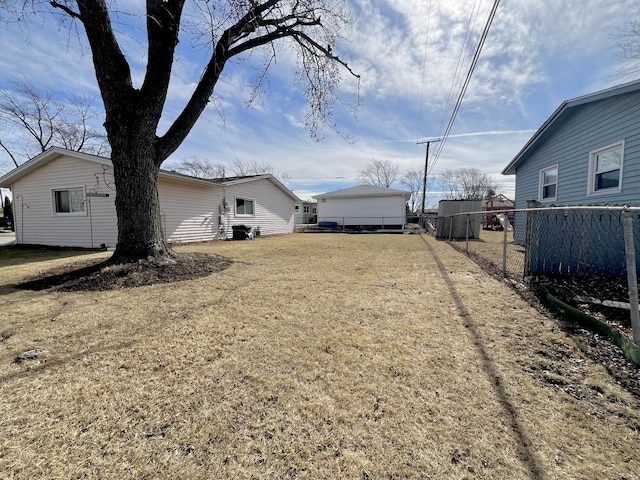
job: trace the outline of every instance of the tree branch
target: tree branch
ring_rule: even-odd
[[[68,7],[67,6],[56,1],[49,1],[50,5],[54,8],[57,8],[62,10],[68,15],[73,18],[80,19],[82,19],[81,18],[80,14],[72,10]]]
[[[134,95],[130,67],[118,43],[113,30],[107,6],[105,0],[85,0],[76,2],[81,13],[70,11],[58,2],[53,2],[52,6],[60,8],[72,17],[80,20],[84,25],[86,34],[91,48],[96,76],[103,100],[106,112],[106,125],[110,123],[110,119],[115,110],[124,106],[128,108],[135,108]],[[121,101],[128,95],[132,98],[127,101]]]
[[[324,58],[340,65],[356,78],[360,78],[345,61],[332,53],[330,45],[323,46],[300,29],[302,28],[322,26],[321,20],[314,9],[299,11],[301,2],[296,2],[292,7],[290,13],[275,18],[269,17],[283,0],[270,0],[260,4],[252,0],[250,9],[238,21],[223,32],[216,44],[209,61],[191,97],[180,114],[158,142],[158,158],[160,162],[178,148],[206,107],[216,84],[228,59],[255,48],[272,43],[280,39],[290,37],[305,51],[313,57]],[[318,108],[322,117],[327,111],[319,101],[311,104],[311,109]],[[317,94],[313,97],[322,98],[330,88]],[[322,81],[320,76],[309,77],[311,84],[315,80]],[[256,36],[259,29],[265,30]]]
[[[148,62],[145,77],[141,89],[141,106],[149,111],[149,113],[156,121],[153,127],[155,128],[160,119],[168,90],[174,59],[175,50],[178,43],[179,27],[185,0],[147,0],[147,14]]]

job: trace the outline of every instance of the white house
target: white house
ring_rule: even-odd
[[[304,201],[295,205],[295,224],[307,224],[316,223],[317,213],[317,203],[309,201]]]
[[[326,222],[333,222],[345,228],[366,229],[403,229],[406,221],[406,203],[410,196],[410,192],[388,188],[369,185],[361,185],[339,190],[312,197],[317,199],[318,223],[322,225]]]
[[[111,160],[105,158],[53,147],[23,164],[0,178],[0,187],[12,189],[14,204],[14,217],[17,243],[94,248],[102,246],[113,248],[117,241],[117,224],[114,200],[116,194],[113,181]],[[233,225],[243,225],[259,229],[261,235],[285,234],[294,232],[294,207],[300,200],[271,174],[207,180],[184,175],[171,171],[161,170],[159,176],[159,198],[165,236],[170,243],[182,243],[231,238]]]

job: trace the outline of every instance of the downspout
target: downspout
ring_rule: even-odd
[[[223,200],[222,198],[223,203],[219,205],[220,217],[220,223],[219,227],[222,227],[222,232],[226,241],[229,237],[230,222],[229,215],[229,210],[230,208],[228,202],[226,190],[226,186],[223,185]],[[227,203],[227,208],[224,208],[224,204],[225,200]]]

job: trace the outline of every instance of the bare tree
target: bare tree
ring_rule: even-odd
[[[235,176],[242,176],[266,174],[272,174],[275,170],[273,166],[268,162],[259,162],[255,160],[249,161],[239,159],[235,159],[231,164],[231,170]]]
[[[389,160],[381,160],[373,159],[371,163],[369,163],[365,169],[360,171],[360,175],[359,179],[362,183],[377,186],[389,188],[397,179],[398,169],[397,163],[394,163]]]
[[[51,90],[39,90],[26,80],[14,80],[9,88],[0,89],[0,147],[10,158],[16,167],[28,159],[52,146],[61,146],[71,150],[98,155],[108,155],[109,148],[105,132],[91,125],[101,114],[94,106],[92,98],[75,95],[61,101]]]
[[[487,174],[474,167],[469,167],[456,170],[447,170],[438,176],[439,182],[443,190],[442,193],[444,198],[450,200],[480,200],[486,198],[497,190],[498,186],[496,182]]]
[[[227,169],[224,164],[216,164],[207,159],[202,159],[194,157],[190,157],[183,160],[176,165],[176,169],[184,174],[200,178],[210,179],[213,178],[222,178],[226,176]]]
[[[316,135],[322,125],[333,125],[329,120],[339,81],[341,68],[353,74],[349,66],[336,53],[336,43],[350,19],[340,0],[223,0],[190,3],[192,9],[185,13],[186,0],[147,0],[144,21],[146,25],[146,70],[139,86],[135,86],[130,64],[120,44],[112,23],[117,19],[119,31],[140,20],[134,12],[125,10],[125,4],[100,0],[34,0],[21,5],[37,5],[61,15],[60,20],[74,31],[85,32],[92,55],[96,77],[106,112],[105,126],[111,147],[111,157],[117,194],[115,202],[119,237],[111,262],[134,262],[144,258],[153,264],[173,263],[175,255],[164,239],[158,198],[158,175],[161,164],[181,145],[206,107],[228,61],[261,47],[266,54],[265,73],[274,62],[278,46],[287,40],[297,53],[299,71],[298,82],[304,89],[309,105],[306,121],[312,135]],[[159,135],[158,130],[166,101],[178,43],[186,34],[201,43],[204,38],[210,51],[193,90],[181,111]]]
[[[239,176],[270,174],[277,178],[285,184],[289,179],[289,175],[285,172],[278,172],[270,163],[265,161],[261,162],[255,160],[249,161],[239,159],[235,159],[231,164],[230,169],[234,175]]]
[[[229,166],[223,163],[214,163],[208,159],[202,159],[191,157],[183,160],[177,164],[175,168],[180,172],[192,176],[200,178],[221,178],[233,176],[242,176],[270,174],[284,182],[288,181],[289,177],[287,173],[283,172],[277,172],[275,168],[268,162],[246,161],[239,159],[234,160]]]
[[[626,24],[620,33],[613,35],[614,40],[619,50],[620,58],[623,64],[620,71],[620,75],[624,77],[631,76],[637,76],[640,71],[640,1],[630,13]]]
[[[418,213],[418,208],[421,204],[422,198],[422,191],[424,176],[424,169],[410,169],[405,172],[405,174],[400,177],[399,183],[408,188],[411,193],[411,196],[409,202],[409,207],[412,213]]]

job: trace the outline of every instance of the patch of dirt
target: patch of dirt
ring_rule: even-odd
[[[216,255],[192,253],[186,254],[176,254],[175,263],[163,265],[155,265],[151,262],[142,260],[132,264],[112,264],[103,260],[97,260],[78,262],[50,270],[17,286],[28,290],[79,291],[102,291],[115,290],[197,279],[217,273],[230,267],[234,263],[230,259]]]
[[[538,290],[539,286],[543,286],[558,299],[600,320],[630,339],[632,338],[632,330],[629,310],[610,308],[601,305],[591,304],[584,304],[576,300],[576,296],[583,296],[608,299],[624,302],[628,300],[628,292],[624,283],[618,279],[583,277],[570,277],[561,276],[539,279],[533,287],[540,299],[543,294],[543,289]],[[621,349],[607,336],[568,319],[559,312],[554,312],[566,332],[572,335],[586,354],[603,364],[616,379],[616,381],[640,399],[640,367],[636,365],[625,357]]]
[[[602,364],[621,386],[640,400],[640,368],[625,357],[623,351],[608,337],[568,319],[560,312],[547,306],[544,300],[540,289],[512,278],[505,278],[500,268],[480,255],[469,254],[471,258],[487,272],[508,284],[531,305],[540,311],[556,319],[560,327],[574,339],[581,349],[589,358]],[[600,296],[606,291],[608,296],[617,300],[625,300],[626,287],[615,282],[598,279],[581,279],[577,277],[564,277],[553,282],[545,280],[546,287],[558,298],[579,308],[571,299],[577,292],[583,295]],[[600,319],[627,336],[631,339],[630,323],[628,310],[626,322],[621,321],[620,312],[616,315],[603,316],[600,308],[596,315]],[[565,355],[558,358],[563,360],[563,373],[571,372],[576,366],[570,363],[570,357]],[[574,396],[578,396],[571,385],[558,385],[559,388]],[[551,384],[554,380],[547,375],[544,380]]]

